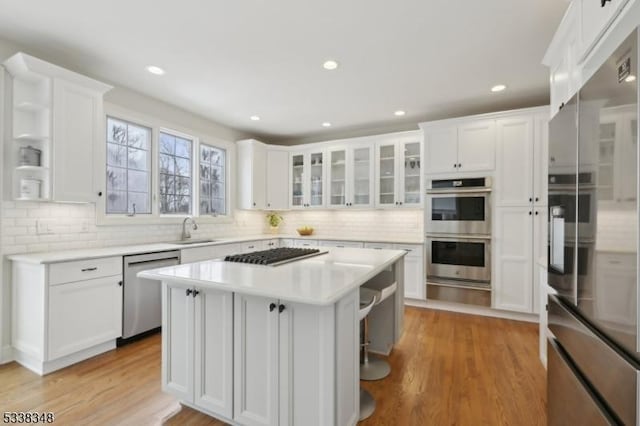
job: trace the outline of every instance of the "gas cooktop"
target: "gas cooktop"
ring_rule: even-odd
[[[327,251],[322,251],[318,249],[300,248],[275,248],[273,249],[226,256],[224,260],[231,262],[264,265],[275,266],[294,261],[327,253]]]

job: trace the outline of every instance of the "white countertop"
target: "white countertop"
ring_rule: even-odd
[[[268,266],[226,262],[222,260],[210,260],[140,272],[139,276],[144,278],[231,291],[234,292],[314,305],[331,305],[349,292],[363,284],[407,254],[402,250],[382,250],[351,248],[326,248],[329,253],[276,266]]]
[[[261,240],[278,239],[300,239],[342,241],[361,241],[375,243],[422,244],[424,241],[402,239],[388,240],[377,238],[366,238],[336,237],[321,235],[315,235],[302,237],[298,235],[280,234],[263,234],[248,236],[213,238],[213,242],[193,244],[157,243],[123,246],[56,251],[7,255],[9,260],[34,264],[44,264],[118,256],[130,255],[175,250],[179,250],[197,247],[238,243]],[[193,238],[196,240],[201,238]]]

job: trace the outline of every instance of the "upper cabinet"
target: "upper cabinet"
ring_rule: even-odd
[[[285,148],[270,146],[256,140],[251,139],[237,142],[237,156],[238,208],[248,210],[252,209],[261,210],[287,210],[289,205],[287,196],[289,153]]]
[[[352,146],[340,146],[332,147],[327,150],[328,166],[327,170],[328,182],[328,208],[369,208],[374,206],[374,152],[372,144],[360,144]]]
[[[9,124],[13,141],[5,145],[7,169],[11,174],[6,177],[12,182],[11,197],[18,200],[73,202],[95,202],[101,191],[98,185],[99,180],[94,167],[97,146],[103,133],[103,94],[112,87],[23,53],[18,53],[5,61],[4,65],[12,78],[12,105]]]
[[[376,162],[375,201],[376,207],[422,207],[422,168],[423,154],[422,141],[418,132],[407,132],[407,134],[386,138],[376,144]]]
[[[455,124],[440,124],[434,125],[425,122],[420,125],[424,132],[425,156],[427,163],[425,173],[430,174],[487,171],[492,171],[495,167],[495,143],[496,137],[495,120],[491,119],[484,120],[461,121]]]
[[[326,203],[325,198],[325,185],[326,155],[325,150],[320,148],[303,151],[295,151],[290,153],[289,182],[289,192],[290,206],[292,209],[315,208],[320,208],[325,207]]]
[[[608,0],[604,1],[600,0],[596,1],[592,0],[581,0],[580,4],[581,26],[581,43],[584,52],[588,52],[603,34],[628,0]]]

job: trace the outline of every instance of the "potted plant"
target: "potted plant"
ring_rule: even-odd
[[[283,218],[280,214],[273,212],[269,212],[266,216],[272,233],[277,233],[279,227],[283,220]]]

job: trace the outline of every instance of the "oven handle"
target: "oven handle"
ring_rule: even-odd
[[[489,235],[480,235],[458,234],[426,234],[426,239],[434,240],[459,241],[463,240],[466,241],[489,241],[493,238]]]
[[[475,193],[479,194],[483,194],[492,192],[492,188],[483,188],[463,189],[448,188],[444,189],[429,189],[425,192],[428,194],[471,194]]]

